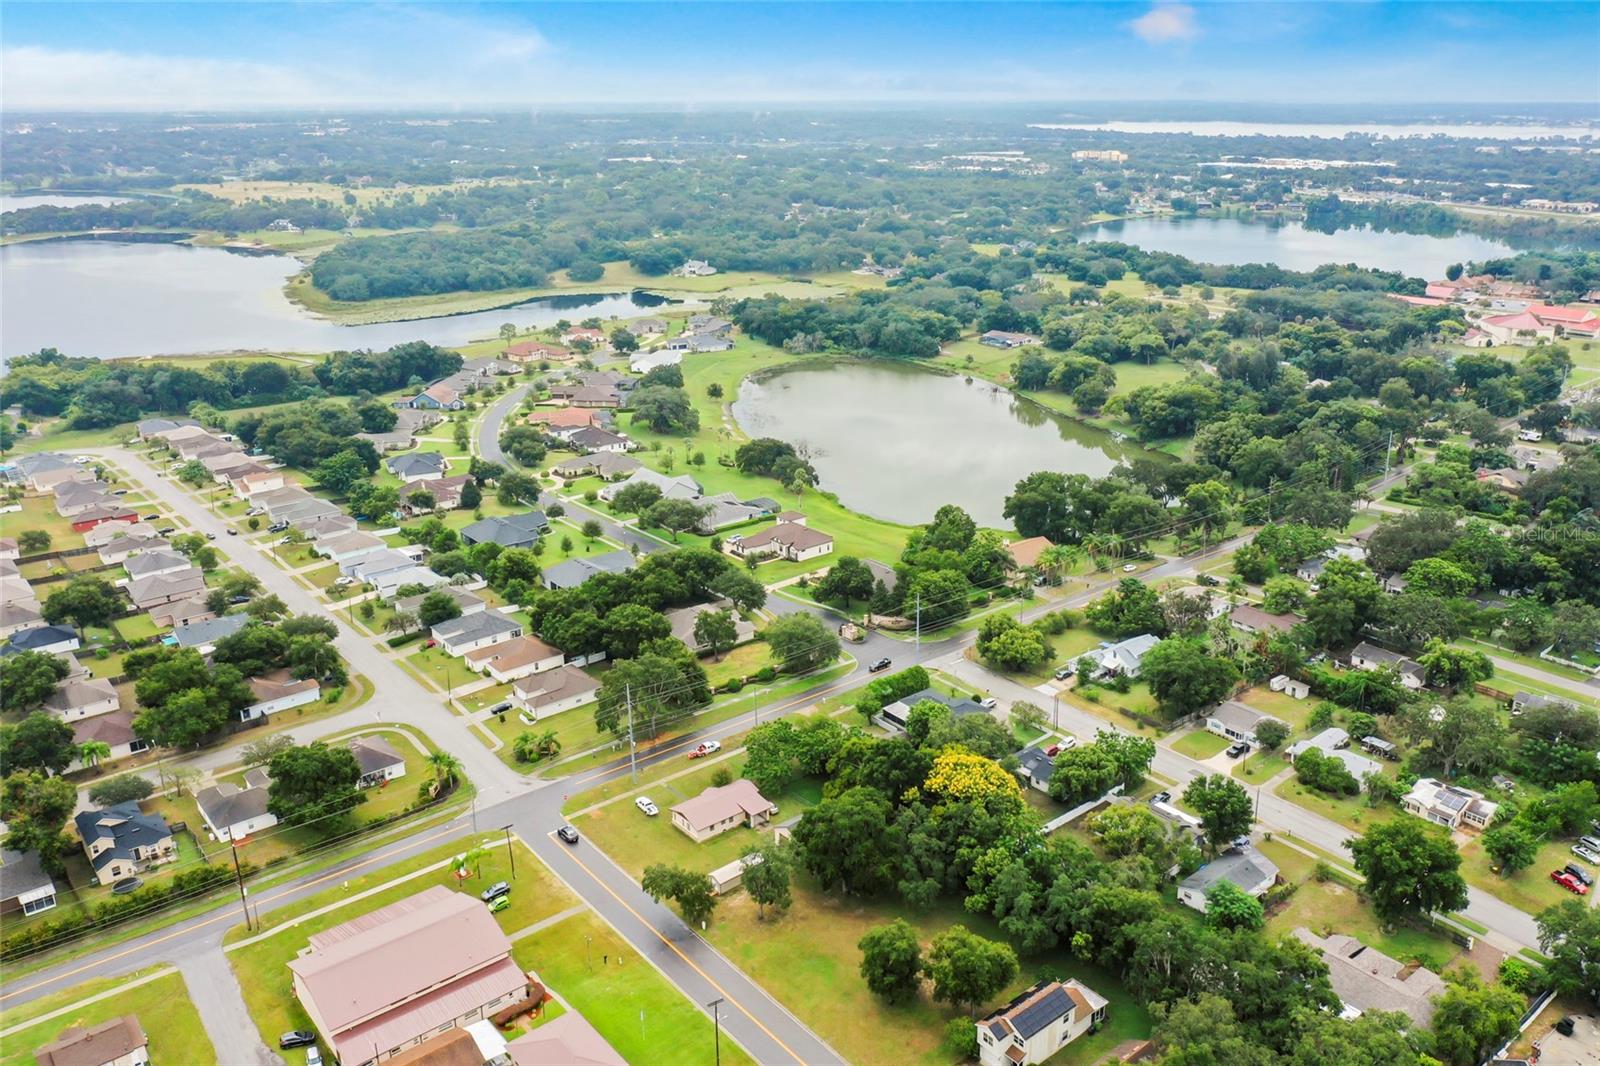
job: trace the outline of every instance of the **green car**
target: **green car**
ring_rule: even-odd
[[[489,910],[493,913],[497,913],[506,909],[512,904],[509,895],[502,895],[489,904]]]

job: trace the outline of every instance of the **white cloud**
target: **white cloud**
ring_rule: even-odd
[[[245,61],[130,54],[112,51],[67,50],[36,46],[6,48],[0,55],[0,87],[8,110],[92,110],[106,108],[125,110],[255,107],[265,102],[293,106],[312,106],[326,99],[327,89],[297,70],[275,64]]]
[[[1128,24],[1135,34],[1148,43],[1159,44],[1192,40],[1199,35],[1195,9],[1187,4],[1157,4],[1146,13]]]

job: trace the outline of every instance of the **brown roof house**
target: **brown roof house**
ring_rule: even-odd
[[[563,665],[514,680],[512,700],[522,711],[524,719],[540,720],[593,701],[600,686],[599,682],[575,666]]]
[[[582,1015],[570,1011],[511,1041],[507,1047],[516,1066],[549,1066],[554,1063],[570,1066],[626,1066],[626,1061]]]
[[[1036,536],[1009,543],[1006,547],[1016,567],[1026,569],[1037,566],[1044,551],[1054,546],[1052,541],[1043,536]]]
[[[343,1066],[365,1066],[388,1059],[451,1027],[465,1027],[525,999],[530,980],[510,957],[511,945],[495,919],[475,896],[435,886],[310,937],[308,949],[290,962],[294,993]]]
[[[1437,974],[1422,966],[1410,967],[1347,935],[1335,934],[1322,938],[1303,926],[1293,930],[1294,936],[1320,953],[1327,966],[1334,991],[1348,1011],[1358,1014],[1374,1010],[1404,1012],[1418,1028],[1426,1029],[1430,1026],[1435,1007],[1434,998],[1446,991],[1445,983]]]
[[[55,1041],[37,1049],[34,1054],[39,1066],[147,1066],[151,1061],[148,1049],[148,1039],[137,1017],[130,1014],[115,1018],[91,1027],[72,1026],[62,1031]]]
[[[752,782],[741,778],[727,785],[709,787],[698,795],[671,808],[672,824],[698,843],[703,842],[741,825],[758,828],[768,823],[778,807],[761,794]]]
[[[522,636],[509,641],[475,649],[464,654],[463,659],[471,669],[482,671],[501,683],[509,682],[535,674],[555,669],[563,665],[565,658],[560,650],[533,636]]]
[[[833,552],[834,540],[832,536],[804,525],[804,516],[798,521],[782,521],[764,531],[735,539],[736,535],[728,537],[725,542],[725,551],[739,558],[774,556],[790,561],[805,561]]]
[[[1024,1066],[1048,1060],[1065,1045],[1098,1028],[1104,1019],[1108,1004],[1105,998],[1075,979],[1041,981],[1021,993],[1009,1003],[976,1023],[980,1064],[984,1066]]]
[[[186,570],[168,574],[158,574],[132,580],[125,586],[130,598],[136,607],[146,610],[179,601],[205,595],[207,590],[202,572],[197,568],[192,567]]]

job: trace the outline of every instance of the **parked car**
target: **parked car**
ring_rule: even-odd
[[[231,536],[238,536],[238,530],[234,528],[229,528],[226,533]]]
[[[491,913],[498,913],[509,908],[511,901],[509,895],[502,896],[489,903],[488,908]]]
[[[1588,894],[1588,887],[1580,882],[1570,874],[1562,870],[1551,871],[1550,879],[1575,894],[1582,896]]]
[[[265,509],[261,507],[250,507],[245,513],[245,517],[252,517],[259,516],[265,513]]]
[[[1574,845],[1571,849],[1572,853],[1592,865],[1600,866],[1600,852],[1580,844]]]
[[[323,1066],[323,1062],[318,1045],[314,1044],[309,1047],[307,1053],[306,1066]]]
[[[215,540],[217,535],[213,532],[206,532],[204,537],[208,540]]]
[[[710,740],[702,743],[688,753],[689,759],[697,759],[716,752],[720,750],[721,746],[720,742],[714,740]]]
[[[112,495],[120,497],[128,494],[129,490],[127,489],[117,489],[112,491]]]
[[[288,529],[288,523],[284,520],[270,524],[268,527],[268,532],[282,532]]]
[[[279,1041],[279,1048],[285,1050],[295,1048],[315,1045],[316,1037],[314,1032],[307,1030],[297,1030],[287,1032],[281,1035]]]
[[[497,715],[502,715],[512,708],[512,703],[509,701],[502,701],[489,709],[489,713]]]
[[[1058,668],[1054,671],[1054,675],[1055,680],[1061,681],[1069,679],[1075,672],[1075,667],[1069,663]]]
[[[176,527],[168,525],[157,530],[158,535],[167,536],[176,532]]]
[[[1250,751],[1250,746],[1247,742],[1239,741],[1227,748],[1226,753],[1229,758],[1238,758],[1246,754]]]
[[[437,646],[437,641],[431,638],[423,642],[421,646],[424,649],[430,649]]]
[[[1579,839],[1578,843],[1579,845],[1600,854],[1600,839],[1592,836],[1584,836]]]
[[[891,660],[886,657],[877,660],[869,666],[869,672],[879,672],[889,668],[891,664]]]
[[[1207,574],[1201,574],[1196,577],[1196,582],[1202,586],[1209,587],[1214,587],[1220,584],[1219,580],[1214,576]]]
[[[1133,563],[1127,563],[1122,568],[1122,572],[1127,573],[1133,572],[1137,569],[1137,565]]]
[[[227,601],[230,605],[242,605],[250,602],[251,596],[239,595],[237,596],[229,597]]]
[[[574,845],[578,843],[579,837],[577,830],[569,824],[563,824],[557,831],[557,836],[569,845]]]
[[[640,796],[635,799],[635,806],[647,816],[654,817],[659,814],[659,809],[648,797]]]
[[[162,516],[160,513],[151,513],[144,516],[144,521],[151,522],[161,520]]]
[[[1166,803],[1172,799],[1172,793],[1169,791],[1160,791],[1151,798],[1151,802]]]
[[[997,708],[997,699],[993,697],[988,697],[979,701],[981,707],[991,710]]]
[[[1593,879],[1589,873],[1576,863],[1568,863],[1564,868],[1565,871],[1585,885],[1593,885]]]
[[[508,882],[502,881],[490,886],[480,894],[480,898],[485,902],[490,902],[500,897],[509,895],[511,888]]]

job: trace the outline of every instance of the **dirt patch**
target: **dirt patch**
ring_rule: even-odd
[[[1469,951],[1464,953],[1466,959],[1487,983],[1496,980],[1501,962],[1507,957],[1506,953],[1490,945],[1481,937],[1474,937],[1474,947]]]

